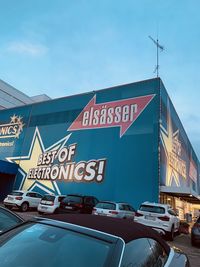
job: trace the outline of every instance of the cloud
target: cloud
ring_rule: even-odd
[[[13,42],[8,45],[7,50],[13,52],[21,54],[34,56],[38,56],[46,54],[47,50],[48,50],[46,46],[39,44],[32,43],[25,41],[16,41],[18,42]]]

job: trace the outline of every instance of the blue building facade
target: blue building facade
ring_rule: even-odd
[[[174,193],[178,193],[177,188],[184,188],[186,194],[199,195],[199,163],[177,115],[162,83],[158,78],[87,93],[24,106],[0,111],[0,159],[18,164],[18,171],[13,185],[13,189],[32,190],[44,193],[66,194],[71,193],[76,193],[93,195],[102,200],[126,201],[137,207],[144,201],[159,201],[160,191],[169,194],[171,189]]]

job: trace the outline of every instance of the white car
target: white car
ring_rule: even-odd
[[[111,217],[126,218],[130,218],[134,219],[135,213],[135,212],[134,208],[130,205],[129,204],[120,202],[121,203],[109,201],[100,201],[93,209],[92,214],[95,215],[102,215]]]
[[[12,207],[18,208],[23,212],[27,211],[30,208],[37,208],[41,200],[42,196],[42,195],[36,192],[31,191],[27,191],[17,190],[11,193],[5,198],[3,202],[5,207],[10,208],[8,209],[14,208]]]
[[[176,213],[171,207],[170,205],[157,203],[145,202],[140,205],[140,209],[136,212],[135,217],[135,221],[148,226],[167,236],[170,240],[174,240],[174,233],[179,231],[180,220],[178,217]]]
[[[60,202],[67,196],[63,195],[55,195],[47,194],[43,196],[39,204],[37,209],[38,209],[39,214],[47,213],[50,214],[57,213],[59,206],[60,208]]]

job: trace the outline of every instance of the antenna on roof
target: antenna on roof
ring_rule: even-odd
[[[159,39],[155,40],[150,36],[148,36],[153,42],[156,46],[157,48],[157,63],[156,67],[154,71],[154,74],[156,72],[158,78],[159,74],[159,48],[161,52],[162,50],[163,52],[164,48],[163,46],[159,44],[158,40]]]

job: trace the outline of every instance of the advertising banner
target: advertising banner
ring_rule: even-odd
[[[160,137],[160,145],[161,167],[161,186],[177,188],[177,192],[181,193],[185,193],[192,192],[192,190],[198,194],[199,192],[198,182],[199,170],[199,163],[197,158],[187,136],[178,116],[164,87],[161,90],[161,114]]]
[[[123,201],[131,203],[136,207],[143,201],[157,201],[159,192],[158,187],[158,150],[159,116],[158,79],[121,86],[84,94],[63,98],[0,112],[0,154],[2,159],[19,164],[19,168],[15,183],[15,189],[32,190],[44,193],[64,194],[75,193],[93,195],[100,199],[105,200]]]

